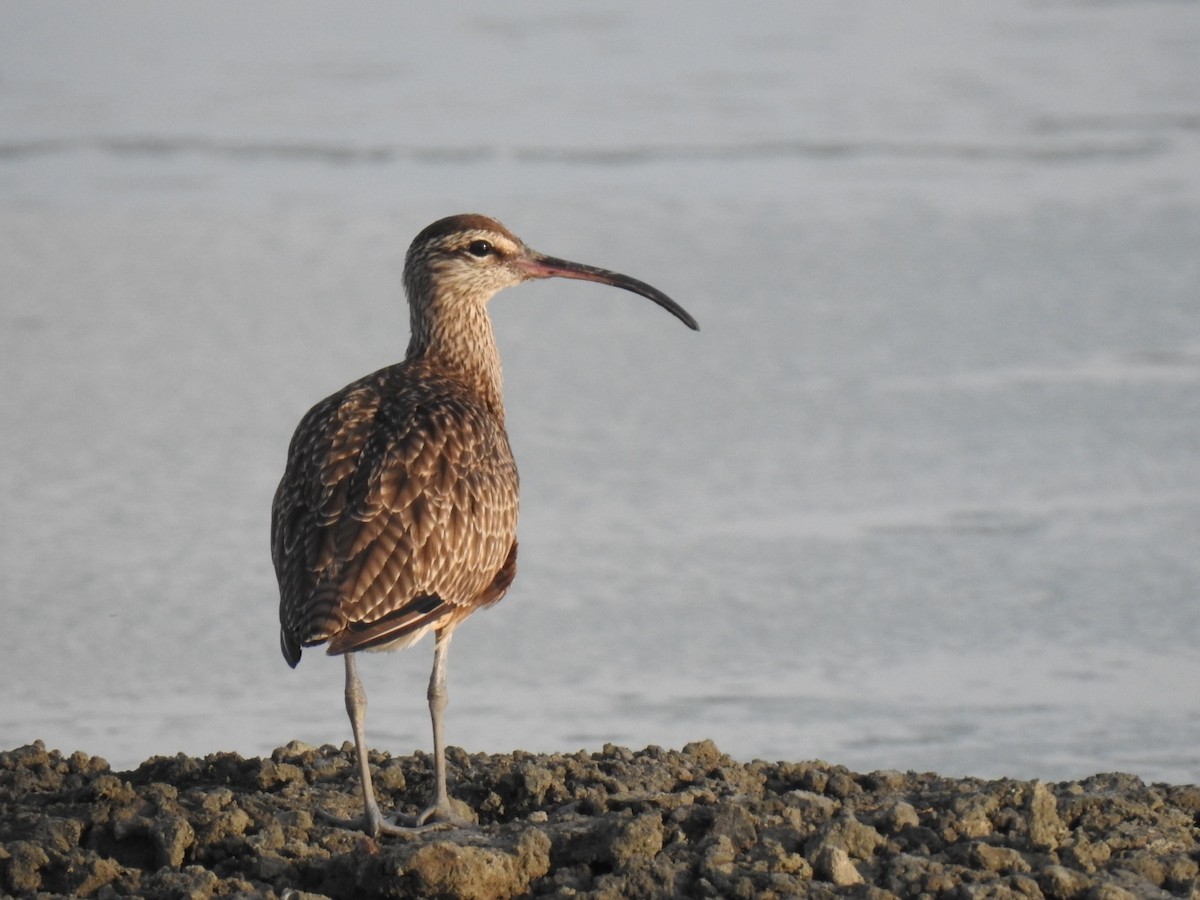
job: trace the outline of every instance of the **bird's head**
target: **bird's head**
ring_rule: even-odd
[[[699,329],[694,318],[664,293],[641,281],[612,271],[544,255],[532,249],[496,220],[477,214],[464,214],[441,219],[421,230],[407,252],[404,277],[410,303],[432,302],[436,298],[454,298],[483,305],[498,291],[532,279],[559,277],[593,281],[621,288],[648,298],[669,311],[691,328]]]

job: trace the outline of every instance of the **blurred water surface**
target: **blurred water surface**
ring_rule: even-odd
[[[0,747],[40,739],[129,766],[152,754],[266,751],[295,737],[317,744],[347,739],[339,662],[310,651],[294,673],[278,656],[275,588],[267,544],[270,501],[292,429],[309,405],[359,375],[401,358],[408,336],[399,271],[409,238],[434,217],[469,210],[496,215],[540,250],[629,272],[669,292],[701,320],[695,335],[636,296],[572,282],[543,283],[502,294],[492,305],[505,366],[510,433],[522,472],[521,574],[506,601],[458,630],[450,660],[449,741],[477,751],[679,744],[708,736],[739,758],[823,758],[853,766],[1060,779],[1116,769],[1179,783],[1200,778],[1200,6],[1165,2],[757,4],[483,3],[454,4],[4,3],[0,10],[0,492],[5,648],[0,657]],[[428,646],[364,659],[371,744],[399,753],[427,747]]]

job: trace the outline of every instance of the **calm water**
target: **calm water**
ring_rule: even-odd
[[[354,377],[400,358],[408,338],[399,275],[407,240],[432,218],[469,209],[496,215],[542,251],[623,270],[665,289],[702,321],[695,335],[639,297],[572,282],[534,284],[499,296],[492,307],[506,368],[509,426],[523,474],[522,573],[506,601],[459,629],[450,660],[449,740],[476,751],[680,744],[707,736],[738,757],[822,758],[852,766],[1059,779],[1115,769],[1179,783],[1200,779],[1200,6],[1184,3],[760,4],[752,18],[726,5],[620,3],[323,5],[5,3],[0,10],[0,493],[5,648],[0,656],[0,748],[40,739],[129,766],[155,753],[268,750],[293,738],[319,743],[347,740],[339,662],[310,651],[294,673],[281,661],[267,537],[270,500],[293,426],[308,406]],[[427,746],[428,646],[364,659],[371,743],[399,754]]]

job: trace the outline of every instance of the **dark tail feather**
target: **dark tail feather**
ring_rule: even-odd
[[[280,633],[281,650],[285,659],[291,668],[295,668],[301,657],[301,646],[298,640],[283,628]]]

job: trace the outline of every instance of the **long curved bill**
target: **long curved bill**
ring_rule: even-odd
[[[671,313],[693,330],[699,330],[698,323],[689,313],[667,295],[648,284],[628,276],[600,268],[543,255],[530,250],[525,256],[516,261],[516,265],[531,278],[561,277],[596,282],[613,286],[638,294],[651,300]]]

